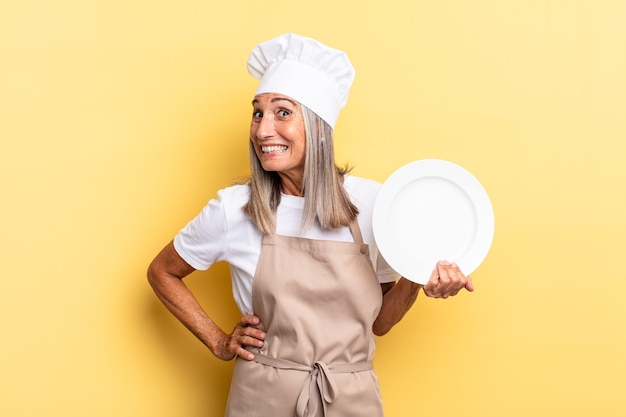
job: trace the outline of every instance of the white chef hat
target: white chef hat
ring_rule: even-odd
[[[340,111],[346,104],[349,90],[354,78],[354,69],[345,53],[339,50],[331,48],[313,39],[289,33],[259,44],[250,53],[247,65],[250,74],[261,80],[255,94],[270,93],[280,93],[292,98],[313,111],[334,129]]]

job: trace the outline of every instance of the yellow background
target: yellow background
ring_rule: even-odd
[[[355,166],[354,173],[382,181],[399,166],[420,158],[450,159],[471,171],[489,191],[496,214],[496,234],[487,260],[473,275],[477,290],[443,302],[421,298],[402,323],[380,340],[376,363],[388,416],[626,416],[624,385],[626,370],[626,120],[626,2],[605,0],[494,0],[294,1],[20,0],[0,4],[0,242],[2,285],[0,300],[0,415],[10,417],[61,416],[180,417],[221,416],[232,364],[218,361],[159,305],[145,281],[145,270],[152,257],[221,188],[247,174],[247,131],[255,80],[246,73],[245,61],[253,45],[287,31],[311,36],[348,52],[358,72],[349,100],[337,127],[337,161]],[[209,311],[223,327],[229,328],[237,321],[226,265],[188,279]]]

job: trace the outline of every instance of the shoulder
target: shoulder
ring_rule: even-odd
[[[240,208],[244,206],[249,199],[250,193],[249,185],[247,184],[239,184],[227,187],[222,189],[217,192],[217,200],[223,205],[225,209],[231,209],[236,207]]]
[[[382,184],[374,180],[348,175],[344,176],[344,186],[354,204],[361,208],[362,205],[369,205],[373,204],[382,186]]]
[[[371,179],[355,176],[348,174],[344,176],[344,185],[347,187],[359,188],[378,189],[383,185],[379,182]]]
[[[217,231],[226,231],[230,227],[244,220],[245,216],[242,209],[248,200],[249,196],[249,187],[246,185],[234,185],[218,191],[215,197],[209,200],[200,213],[192,222],[198,230],[206,230],[213,229]]]

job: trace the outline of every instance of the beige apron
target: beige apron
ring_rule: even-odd
[[[263,349],[249,349],[257,355],[254,361],[236,358],[226,413],[226,417],[378,417],[383,415],[378,379],[372,367],[375,345],[372,325],[379,312],[382,301],[381,289],[369,257],[369,248],[363,242],[358,224],[355,220],[350,228],[356,243],[307,239],[276,235],[265,236],[253,284],[252,297],[254,312],[261,320],[261,328],[268,333]]]

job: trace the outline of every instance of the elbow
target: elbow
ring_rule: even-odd
[[[149,285],[153,288],[155,288],[158,284],[158,277],[159,275],[156,269],[155,262],[153,261],[148,267],[146,274]]]
[[[147,280],[150,286],[153,287],[154,287],[155,281],[154,274],[152,268],[152,263],[148,268],[146,274]]]
[[[388,333],[388,329],[378,329],[375,327],[374,326],[373,331],[374,335],[379,337],[382,336],[386,335]]]
[[[372,330],[375,336],[383,336],[387,334],[391,329],[394,325],[390,323],[380,323],[377,319],[372,326]]]

